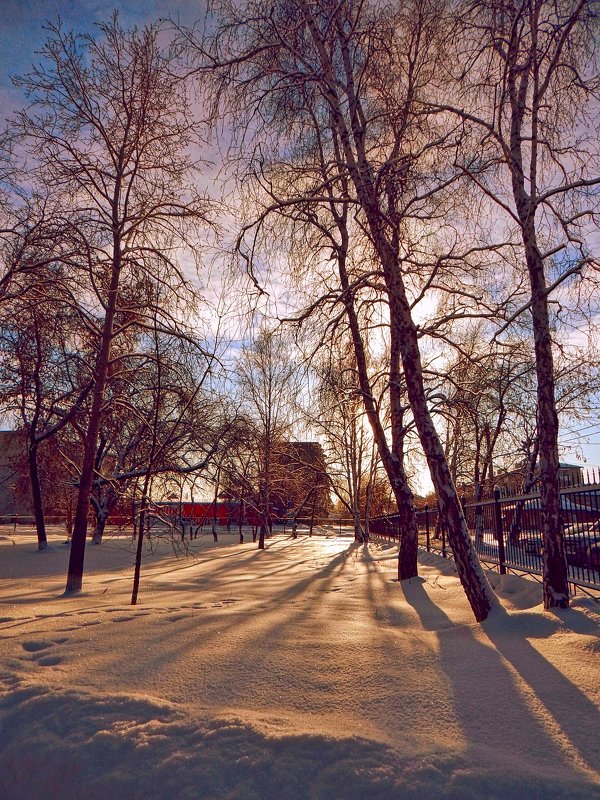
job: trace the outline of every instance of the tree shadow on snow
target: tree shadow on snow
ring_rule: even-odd
[[[509,616],[503,611],[495,612],[495,617],[483,626],[492,647],[474,637],[471,627],[454,623],[430,598],[421,581],[403,581],[402,586],[406,600],[416,610],[424,629],[437,632],[439,644],[439,663],[450,681],[454,697],[454,710],[461,725],[469,748],[479,761],[475,769],[499,764],[511,770],[517,763],[524,773],[544,771],[549,777],[553,774],[562,781],[569,779],[579,783],[587,778],[585,767],[571,752],[574,747],[591,769],[598,769],[599,756],[597,744],[598,712],[586,696],[544,658],[518,633],[512,632],[501,615]],[[534,699],[525,691],[504,659],[512,666],[534,694]],[[543,703],[544,709],[536,710],[537,702]]]

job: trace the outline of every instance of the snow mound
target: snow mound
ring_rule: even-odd
[[[591,598],[577,598],[571,610],[544,612],[538,587],[514,576],[497,579],[501,605],[482,626],[475,622],[451,560],[421,553],[419,578],[397,582],[396,548],[355,545],[350,539],[274,537],[263,552],[223,537],[190,543],[190,558],[179,557],[166,542],[154,542],[144,557],[141,606],[129,606],[134,553],[129,537],[116,538],[88,551],[85,593],[62,596],[69,549],[38,554],[31,534],[1,549],[0,577],[0,800],[63,800],[67,798],[157,800],[429,800],[600,799],[600,659],[600,612]]]
[[[526,773],[500,774],[474,767],[458,753],[443,751],[413,758],[406,757],[384,744],[356,737],[338,738],[310,734],[279,736],[267,735],[248,722],[232,716],[195,719],[174,705],[148,697],[99,695],[37,687],[17,688],[0,700],[0,796],[5,800],[29,800],[42,797],[46,800],[85,795],[88,800],[103,800],[107,797],[126,797],[130,800],[154,800],[177,797],[186,800],[398,800],[426,800],[436,798],[462,800],[526,797],[532,800],[556,796],[585,800],[600,796],[590,784],[560,786],[555,779],[546,781]]]
[[[534,580],[529,579],[519,575],[511,574],[502,575],[494,571],[489,571],[487,574],[491,584],[498,596],[509,601],[511,606],[516,609],[529,609],[538,606],[542,603],[542,588],[541,584]]]

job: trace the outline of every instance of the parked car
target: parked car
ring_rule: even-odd
[[[595,569],[600,568],[600,520],[593,523],[577,524],[568,526],[564,529],[563,540],[567,563],[573,566]]]
[[[521,536],[518,546],[524,549],[526,553],[537,556],[541,556],[543,551],[542,536],[538,534],[527,534]]]
[[[600,520],[592,523],[585,523],[573,524],[565,527],[563,533],[563,539],[565,555],[567,562],[570,566],[582,567],[592,569],[600,569]],[[528,555],[543,556],[543,541],[541,535],[524,535],[520,540],[519,545]]]

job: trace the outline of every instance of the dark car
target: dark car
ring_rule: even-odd
[[[569,565],[594,569],[600,568],[600,520],[592,523],[572,525],[565,528],[563,536],[564,548],[566,559]]]
[[[564,528],[563,536],[564,550],[567,563],[571,566],[593,569],[600,569],[600,520],[593,523],[581,523],[568,526]],[[543,541],[541,535],[524,535],[518,544],[528,555],[543,556]]]
[[[526,553],[537,556],[541,556],[543,551],[542,536],[538,534],[524,534],[519,541],[518,546],[525,550]]]

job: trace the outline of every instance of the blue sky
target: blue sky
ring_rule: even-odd
[[[45,40],[44,23],[49,20],[55,22],[60,16],[66,28],[81,32],[92,32],[96,22],[107,20],[115,8],[119,11],[124,26],[141,25],[159,18],[171,16],[189,24],[202,15],[203,3],[199,0],[128,0],[119,4],[113,0],[0,0],[0,101],[1,112],[3,117],[19,104],[19,93],[12,87],[10,76],[27,72],[37,60],[36,53]]]

